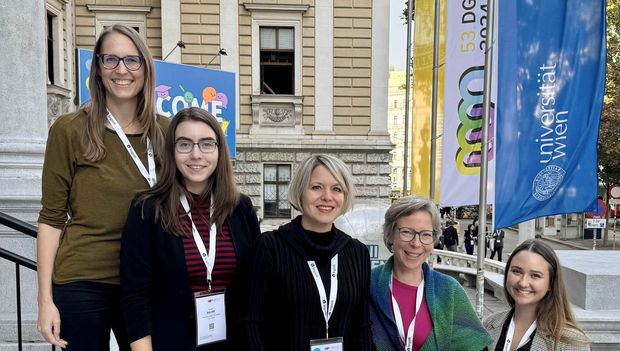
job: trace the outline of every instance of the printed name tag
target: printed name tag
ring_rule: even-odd
[[[226,340],[226,326],[225,303],[225,294],[223,290],[207,292],[206,291],[194,293],[196,316],[196,333],[197,337],[196,342],[197,346],[218,342]]]
[[[310,351],[343,351],[343,337],[335,337],[337,338],[319,339],[315,339],[310,341]]]

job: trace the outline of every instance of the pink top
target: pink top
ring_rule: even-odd
[[[407,333],[408,328],[415,315],[415,308],[417,292],[417,286],[411,286],[403,283],[394,278],[392,280],[392,291],[397,302],[400,310],[405,333]],[[432,330],[432,323],[425,296],[424,297],[419,311],[419,315],[416,321],[414,332],[413,347],[414,351],[420,350],[424,343],[426,341]],[[391,296],[388,300],[392,301]]]

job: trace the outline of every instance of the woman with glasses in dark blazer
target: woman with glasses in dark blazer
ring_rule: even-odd
[[[217,120],[207,111],[194,107],[180,110],[173,119],[165,143],[163,168],[160,181],[154,188],[139,195],[131,206],[123,233],[121,247],[121,281],[124,316],[129,340],[133,351],[190,351],[241,350],[243,337],[239,332],[240,315],[244,299],[250,249],[260,233],[258,221],[250,199],[239,193],[235,184],[231,162],[225,136]]]

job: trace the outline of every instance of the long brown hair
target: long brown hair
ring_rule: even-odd
[[[155,156],[158,162],[161,163],[161,152],[163,145],[163,134],[158,126],[155,113],[154,92],[155,82],[153,60],[150,51],[138,33],[133,29],[125,25],[117,24],[104,30],[99,37],[94,48],[89,79],[90,102],[85,106],[86,120],[82,135],[82,142],[85,147],[84,156],[87,160],[95,162],[105,157],[106,152],[103,142],[103,137],[107,112],[106,101],[106,90],[101,77],[101,67],[97,55],[101,54],[102,46],[106,37],[112,33],[122,34],[131,40],[144,60],[144,85],[142,91],[138,94],[137,115],[143,142],[146,143],[146,137],[150,138],[153,145]]]
[[[163,162],[158,182],[154,187],[142,193],[138,199],[144,207],[144,200],[153,199],[155,208],[155,219],[160,221],[164,229],[177,236],[185,235],[178,212],[181,194],[185,194],[192,208],[192,198],[184,184],[184,178],[177,168],[175,160],[175,133],[179,124],[188,121],[193,121],[205,123],[215,132],[218,145],[218,163],[203,193],[199,194],[201,199],[205,199],[209,195],[213,198],[214,210],[210,215],[208,225],[215,223],[219,230],[226,219],[230,216],[239,202],[240,195],[235,182],[232,165],[225,136],[219,123],[212,114],[198,107],[189,107],[181,110],[174,116],[167,133],[165,140],[163,156]]]
[[[541,256],[549,265],[549,290],[543,298],[537,305],[536,312],[537,329],[551,337],[555,342],[554,349],[556,349],[559,342],[575,345],[582,345],[590,343],[577,323],[573,314],[566,292],[559,260],[552,248],[540,240],[536,239],[529,239],[520,244],[511,254],[506,264],[506,269],[504,277],[504,289],[505,295],[513,311],[515,307],[515,302],[510,294],[506,283],[509,270],[510,270],[513,258],[521,251],[527,251],[535,253]],[[580,338],[574,338],[566,336],[564,332],[566,328],[571,328],[583,336]]]

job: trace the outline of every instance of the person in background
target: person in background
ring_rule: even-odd
[[[130,209],[123,232],[121,247],[121,281],[124,318],[132,351],[192,351],[239,350],[243,348],[240,332],[241,306],[245,299],[248,264],[252,246],[260,234],[259,223],[250,199],[237,190],[225,135],[215,117],[201,108],[193,107],[181,110],[174,116],[166,139],[161,179],[155,187],[138,195]],[[200,297],[202,291],[211,298],[223,298],[225,313],[214,319],[209,320],[215,330],[225,330],[219,337],[199,339],[207,327],[198,323],[204,317],[196,307],[203,303]]]
[[[448,220],[447,225],[443,232],[444,242],[445,247],[449,251],[457,252],[457,250],[459,243],[458,233],[456,227],[455,229],[455,224],[452,220]]]
[[[421,196],[405,196],[393,202],[386,213],[383,228],[383,238],[387,247],[393,254],[385,264],[374,268],[371,274],[371,307],[370,311],[373,339],[378,351],[405,350],[482,350],[493,341],[483,328],[462,286],[453,278],[433,270],[426,263],[440,230],[440,215],[435,204]]]
[[[475,228],[473,224],[469,224],[465,232],[464,233],[464,244],[466,252],[469,255],[473,255],[475,241],[477,238],[477,233],[476,233],[474,228]]]
[[[38,221],[37,257],[38,293],[38,329],[46,341],[67,350],[108,350],[111,328],[121,351],[129,350],[121,314],[119,258],[121,231],[132,199],[136,193],[154,185],[157,181],[156,168],[160,163],[165,131],[170,123],[168,119],[155,116],[154,89],[154,72],[151,54],[138,33],[129,26],[113,25],[102,32],[95,44],[89,79],[90,101],[75,112],[59,117],[50,128],[43,167],[42,182],[42,208]]]
[[[500,229],[499,230],[495,230],[491,236],[490,241],[492,241],[491,248],[491,254],[490,259],[494,259],[496,252],[498,257],[498,261],[502,261],[502,254],[504,243],[504,230]]]
[[[301,214],[291,222],[261,236],[257,244],[250,275],[249,308],[246,321],[249,340],[249,350],[286,351],[296,350],[335,349],[350,351],[374,350],[371,337],[368,310],[370,302],[370,256],[366,246],[335,227],[334,221],[352,206],[354,188],[348,166],[334,156],[320,154],[311,156],[302,162],[290,184],[288,200]]]
[[[589,341],[575,321],[564,285],[560,263],[553,249],[539,239],[529,239],[520,244],[509,257],[504,276],[504,291],[511,309],[493,314],[484,319],[483,324],[495,341],[489,348],[490,351],[516,350],[521,351],[590,351]]]

